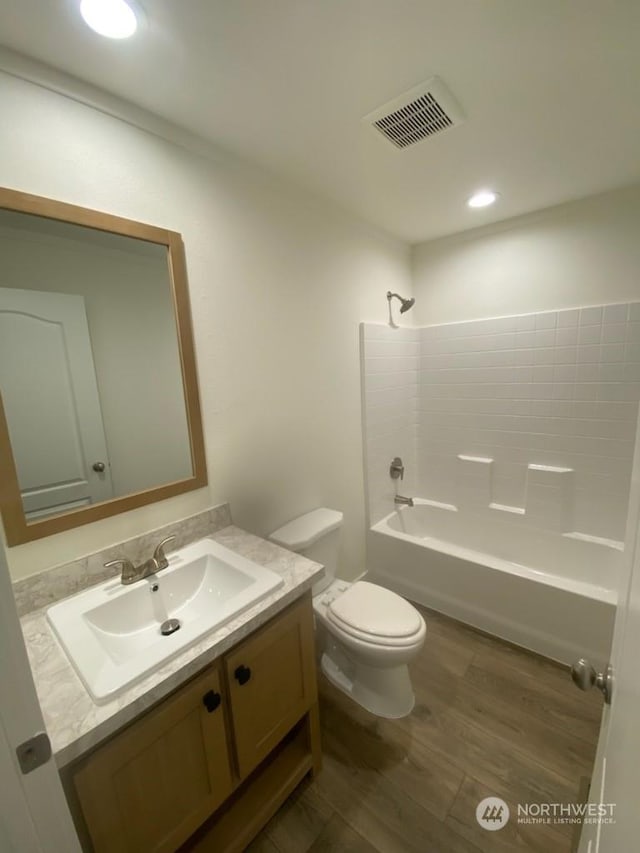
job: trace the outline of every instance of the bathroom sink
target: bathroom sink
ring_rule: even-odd
[[[208,633],[217,629],[282,585],[284,580],[272,571],[238,555],[211,539],[204,539],[169,554],[169,567],[129,586],[123,586],[118,577],[49,607],[47,617],[66,654],[95,701],[103,702],[191,645]]]

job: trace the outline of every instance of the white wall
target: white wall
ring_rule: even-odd
[[[0,252],[2,259],[1,287],[82,295],[87,316],[114,494],[120,496],[192,476],[192,468],[175,319],[166,248],[123,237],[104,239],[100,233],[85,235],[89,229],[52,223],[49,227],[45,219],[30,224],[32,217],[0,212]],[[43,417],[41,441],[46,445],[46,421]]]
[[[347,578],[364,570],[364,510],[358,328],[359,321],[387,321],[386,290],[411,291],[408,249],[309,195],[284,185],[260,171],[224,158],[207,159],[72,100],[4,74],[0,74],[0,110],[6,130],[0,137],[0,184],[181,231],[185,241],[210,482],[209,488],[8,551],[12,575],[19,578],[228,499],[237,524],[263,535],[293,516],[323,503],[345,512],[341,573]]]
[[[640,297],[640,187],[633,187],[559,206],[450,238],[417,245],[413,250],[413,266],[416,325],[426,325],[607,303],[635,301]]]
[[[416,496],[418,487],[418,459],[416,449],[418,390],[420,359],[420,330],[406,327],[395,328],[376,324],[362,324],[361,332],[363,401],[365,436],[365,461],[369,523],[373,525],[395,508],[394,499],[395,495]],[[390,462],[400,456],[404,466],[403,479],[390,477]]]

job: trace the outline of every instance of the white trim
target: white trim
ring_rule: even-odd
[[[0,800],[0,850],[7,851],[42,851],[42,850],[16,770],[14,758],[3,727],[0,722],[0,778],[2,782],[2,796]],[[15,779],[17,784],[12,784]]]
[[[95,86],[46,64],[25,56],[8,48],[0,46],[0,71],[58,94],[166,140],[209,159],[238,161],[233,155],[228,155],[218,149],[210,142],[148,111],[109,93]]]
[[[39,853],[80,853],[80,847],[54,761],[50,761],[25,776],[20,773],[15,756],[15,748],[35,734],[44,730],[44,722],[38,701],[16,609],[4,548],[0,543],[0,685],[0,777],[2,781],[2,793],[0,846],[2,850],[15,850]],[[24,846],[4,846],[5,840],[25,839]]]

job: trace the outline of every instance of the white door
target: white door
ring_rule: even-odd
[[[45,729],[32,678],[14,601],[4,550],[0,543],[0,686],[0,851],[4,853],[80,853],[80,848],[69,812],[55,764],[52,759],[25,775],[20,771],[15,751],[16,747]]]
[[[611,660],[614,679],[611,705],[605,705],[589,799],[590,803],[605,806],[604,821],[611,819],[616,823],[600,822],[586,824],[582,832],[579,853],[624,853],[640,849],[640,809],[637,804],[640,797],[640,437],[640,423],[636,442],[625,546],[626,562],[618,586],[618,603]]]
[[[85,306],[83,296],[46,292],[0,288],[0,384],[26,517],[29,519],[110,499],[113,494],[103,423]]]

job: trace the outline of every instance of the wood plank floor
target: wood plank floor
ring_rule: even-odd
[[[577,802],[580,779],[591,775],[602,707],[598,691],[582,695],[572,684],[565,668],[477,632],[439,614],[424,610],[428,630],[426,644],[412,669],[417,704],[411,716],[399,721],[379,720],[358,707],[320,677],[324,767],[316,780],[304,783],[284,805],[249,848],[250,853],[300,853],[326,851],[361,853],[498,853],[508,852],[571,853],[574,830],[570,826],[518,824],[514,817],[498,832],[481,829],[475,818],[476,806],[482,798],[494,795],[506,800],[514,816],[518,802]]]

